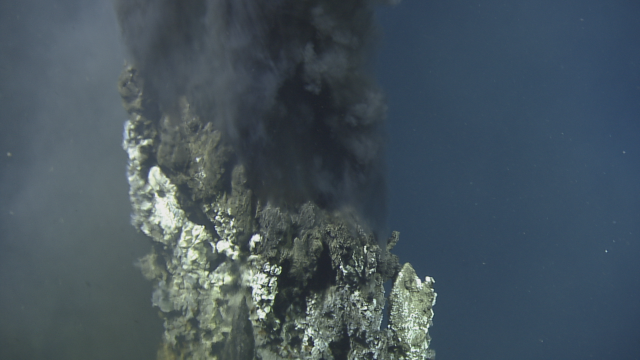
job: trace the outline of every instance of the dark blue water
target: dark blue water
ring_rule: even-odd
[[[435,276],[438,296],[431,342],[440,359],[640,359],[640,4],[632,1],[406,1],[397,7],[379,12],[385,32],[384,48],[378,62],[379,75],[389,97],[390,226],[402,232],[397,250],[402,260],[413,262],[419,274]]]

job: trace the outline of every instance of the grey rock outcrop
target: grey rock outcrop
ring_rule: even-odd
[[[367,70],[376,34],[374,6],[396,0],[320,0],[298,1],[216,0],[183,1],[116,0],[116,8],[124,39],[135,66],[128,66],[118,80],[124,107],[130,116],[125,125],[123,146],[129,156],[128,171],[133,225],[152,239],[153,251],[138,262],[144,276],[155,284],[151,298],[164,320],[164,333],[158,359],[272,360],[277,359],[433,359],[429,335],[435,297],[432,279],[419,280],[410,264],[401,265],[391,250],[400,237],[396,231],[385,241],[386,198],[385,137],[386,101],[383,93]],[[383,284],[394,281],[388,305]],[[389,312],[388,325],[383,325],[385,310]]]
[[[132,223],[154,241],[154,251],[141,259],[139,265],[145,277],[155,284],[152,301],[164,319],[165,332],[158,359],[431,359],[436,355],[429,347],[428,329],[431,324],[435,299],[431,277],[421,282],[408,262],[401,269],[397,257],[389,252],[399,238],[395,231],[383,250],[373,235],[358,224],[355,215],[338,211],[328,212],[309,202],[291,210],[258,202],[246,186],[243,165],[232,162],[233,154],[219,132],[190,114],[186,99],[181,100],[181,125],[172,127],[168,114],[152,120],[146,116],[156,112],[145,107],[144,86],[135,69],[128,67],[121,76],[119,84],[124,104],[131,116],[125,125],[123,146],[129,156],[128,177],[133,208]],[[383,284],[390,279],[394,280],[390,298],[388,328],[381,328],[386,301]]]

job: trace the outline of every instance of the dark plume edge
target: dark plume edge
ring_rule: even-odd
[[[115,2],[124,40],[133,63],[144,79],[148,95],[156,99],[162,112],[179,119],[179,99],[186,98],[195,116],[224,132],[226,140],[246,169],[249,186],[263,203],[269,202],[277,206],[298,207],[309,200],[325,209],[345,211],[358,218],[381,238],[386,238],[386,170],[384,161],[386,104],[384,95],[369,72],[367,63],[373,48],[376,36],[373,12],[374,1],[262,1],[242,0],[213,1],[201,0],[192,2],[138,0]]]

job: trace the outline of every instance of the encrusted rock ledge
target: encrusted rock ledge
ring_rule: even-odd
[[[155,284],[152,301],[164,319],[165,332],[158,354],[158,359],[386,359],[433,359],[436,355],[429,347],[429,329],[436,297],[431,277],[421,281],[409,263],[402,266],[390,251],[398,240],[398,233],[393,233],[385,248],[349,214],[327,211],[310,202],[288,209],[259,202],[248,187],[244,169],[220,132],[191,113],[187,99],[181,99],[179,115],[162,114],[145,95],[142,81],[133,68],[127,67],[119,79],[119,89],[130,118],[125,124],[123,148],[129,153],[128,177],[133,208],[132,224],[153,239],[153,251],[141,259],[139,264],[144,276]],[[390,298],[388,326],[381,328],[385,306],[383,282],[393,279]]]

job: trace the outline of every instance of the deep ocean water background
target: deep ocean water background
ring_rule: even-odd
[[[636,359],[640,346],[640,277],[640,186],[640,49],[638,42],[640,6],[631,1],[467,1],[447,2],[406,0],[396,7],[380,9],[379,16],[384,33],[377,60],[377,75],[388,98],[389,228],[402,233],[395,251],[403,261],[411,262],[420,276],[434,276],[438,295],[431,343],[441,359]],[[132,263],[148,251],[148,240],[129,225],[130,208],[125,175],[126,154],[120,149],[124,113],[115,86],[125,58],[110,1],[26,1],[0,3],[0,317],[0,359],[154,359],[162,325],[150,303],[152,289]]]

